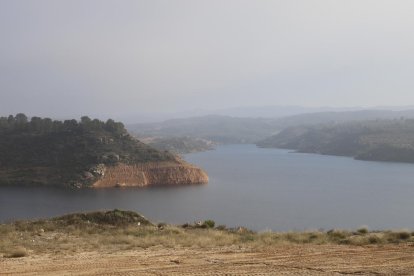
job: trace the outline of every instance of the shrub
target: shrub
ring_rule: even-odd
[[[347,235],[346,234],[344,231],[338,230],[329,230],[327,233],[330,238],[336,240],[338,240],[345,239]]]
[[[362,234],[367,234],[368,233],[368,229],[366,227],[362,227],[361,229],[360,227],[357,231],[357,233]]]
[[[188,223],[184,223],[184,224],[180,226],[183,228],[189,228],[191,225]]]
[[[115,210],[101,212],[79,213],[66,215],[55,219],[71,225],[82,225],[86,223],[94,223],[100,225],[109,225],[118,226],[125,225],[133,223],[135,224],[139,222],[142,225],[152,225],[149,221],[140,215],[134,212],[130,211],[125,211],[114,209]]]
[[[204,225],[205,225],[209,228],[214,228],[215,224],[216,223],[212,220],[206,220],[205,222],[204,220]]]
[[[348,238],[343,239],[339,240],[339,244],[347,245],[351,244],[351,240]]]
[[[381,239],[378,237],[374,235],[370,236],[369,235],[368,242],[371,244],[375,244],[380,243]]]
[[[157,224],[157,226],[159,229],[163,229],[168,225],[166,223],[162,222],[161,222]]]
[[[318,238],[318,235],[314,233],[310,233],[308,237],[309,241],[310,241],[314,240]]]
[[[4,257],[9,258],[18,258],[27,256],[28,254],[27,250],[23,247],[18,247],[13,250],[9,252],[11,253],[5,255]]]
[[[411,234],[408,232],[402,231],[404,232],[397,232],[396,234],[398,238],[402,240],[406,240],[410,238]]]
[[[218,230],[226,230],[227,229],[226,225],[219,225],[215,228]]]
[[[242,233],[240,236],[240,241],[243,242],[251,242],[255,240],[255,235],[251,233],[247,232],[248,233]]]

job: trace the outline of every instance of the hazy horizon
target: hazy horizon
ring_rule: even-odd
[[[33,113],[27,113],[25,110],[12,113],[1,113],[0,117],[11,115],[15,115],[22,112],[30,118],[34,116],[48,117],[57,120],[75,119],[79,120],[83,116],[87,116],[91,118],[96,118],[101,120],[114,119],[129,125],[145,123],[154,123],[177,119],[195,118],[209,116],[223,116],[239,118],[268,118],[272,119],[282,118],[286,118],[297,115],[303,115],[315,113],[334,112],[338,113],[345,112],[372,111],[391,111],[395,112],[404,111],[414,111],[414,106],[371,106],[366,107],[362,106],[346,107],[338,107],[322,106],[316,107],[296,106],[293,105],[289,106],[239,106],[220,109],[204,109],[182,110],[174,112],[144,112],[109,116],[109,114],[95,114],[86,112],[77,114],[67,115],[55,115],[45,112]]]
[[[22,112],[33,115],[61,118],[78,117],[85,114],[95,117],[127,120],[150,114],[193,114],[245,107],[276,106],[349,108],[364,108],[386,106],[412,106],[414,102],[412,74],[414,70],[414,39],[409,36],[414,26],[414,19],[411,12],[414,8],[414,2],[408,1],[265,1],[100,1],[96,0],[80,1],[4,1],[0,2],[0,86],[1,96],[0,107],[2,115]]]

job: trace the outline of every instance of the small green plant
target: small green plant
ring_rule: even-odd
[[[361,227],[363,228],[359,228],[357,231],[357,233],[362,234],[363,235],[368,233],[368,229],[365,227]]]
[[[209,228],[214,228],[215,224],[216,223],[212,220],[206,220],[205,222],[204,220],[204,225],[205,225]]]
[[[380,238],[376,236],[372,235],[373,236],[369,236],[368,241],[370,244],[377,244],[381,242]]]
[[[333,240],[340,240],[345,239],[347,235],[346,234],[344,231],[332,229],[332,230],[327,231],[328,236]]]

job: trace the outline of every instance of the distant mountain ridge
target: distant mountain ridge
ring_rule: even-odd
[[[261,147],[294,149],[300,152],[354,157],[356,159],[378,161],[401,162],[414,163],[414,119],[396,119],[392,120],[382,120],[358,121],[307,126],[300,126],[290,127],[273,136],[258,142],[257,145]]]
[[[313,107],[309,107],[297,105],[266,105],[264,106],[240,106],[216,109],[195,109],[177,112],[151,113],[142,112],[134,114],[126,115],[120,118],[129,125],[136,124],[149,124],[158,123],[169,120],[178,119],[187,119],[197,117],[203,117],[212,115],[233,117],[238,118],[265,118],[276,119],[298,115],[315,113],[334,112],[372,111],[372,110],[395,111],[414,110],[414,106],[387,106],[365,107],[333,107],[327,106]]]
[[[281,125],[287,127],[298,125],[312,125],[328,123],[339,123],[351,121],[358,121],[382,119],[391,119],[410,118],[414,118],[414,108],[409,110],[402,110],[398,111],[388,110],[362,110],[354,111],[332,112],[322,112],[303,114],[291,116],[286,117],[278,119]]]
[[[183,136],[206,139],[218,143],[255,143],[275,134],[289,127],[298,126],[307,126],[330,123],[332,124],[353,121],[375,120],[407,118],[414,118],[414,110],[403,110],[399,111],[385,110],[360,110],[356,111],[326,112],[309,113],[278,118],[246,118],[216,115],[212,115],[180,119],[173,119],[157,123],[133,124],[127,126],[130,131],[139,137],[155,137],[159,138]]]
[[[275,120],[260,118],[238,118],[226,116],[212,115],[197,117],[182,119],[173,119],[159,123],[147,124],[139,124],[129,125],[128,129],[139,137],[157,137],[161,138],[170,137],[184,137],[201,138],[213,141],[219,143],[252,143],[272,134],[275,128],[272,122]]]

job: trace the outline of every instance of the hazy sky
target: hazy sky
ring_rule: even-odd
[[[414,1],[348,0],[259,1],[221,0],[112,1],[95,0],[45,1],[0,0],[0,107],[1,115],[23,111],[29,115],[54,116],[76,116],[83,114],[120,117],[147,112],[172,112],[195,109],[213,109],[249,105],[356,106],[395,105],[414,105]]]

